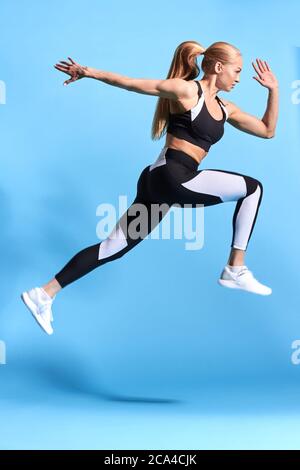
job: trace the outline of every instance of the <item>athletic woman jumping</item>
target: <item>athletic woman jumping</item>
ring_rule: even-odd
[[[242,54],[236,47],[226,42],[215,42],[206,49],[195,41],[185,41],[176,48],[167,78],[163,80],[136,79],[80,65],[69,57],[69,62],[63,61],[53,66],[72,77],[64,82],[64,86],[85,77],[97,79],[108,84],[138,93],[159,96],[152,125],[152,139],[157,140],[166,132],[166,141],[156,160],[144,168],[138,179],[136,196],[132,204],[122,216],[107,238],[78,252],[47,284],[22,293],[21,297],[39,324],[47,334],[52,334],[52,302],[60,290],[96,268],[108,262],[119,258],[133,248],[155,228],[173,205],[195,207],[201,204],[206,207],[229,201],[237,201],[233,217],[233,231],[230,255],[217,283],[222,286],[263,295],[270,295],[272,290],[258,281],[244,263],[244,257],[257,217],[262,198],[263,188],[262,183],[253,177],[230,171],[211,169],[197,169],[212,145],[222,138],[226,121],[241,131],[263,138],[274,138],[278,112],[278,83],[267,62],[257,59],[252,64],[257,76],[252,77],[268,90],[267,108],[261,120],[243,111],[232,102],[216,96],[219,91],[230,92],[239,81],[242,68]],[[138,217],[143,229],[136,234],[127,230]],[[201,80],[195,80],[200,71],[195,58],[204,55],[201,65],[204,75]],[[153,204],[162,208],[157,217],[150,214]],[[141,206],[146,209],[141,223],[139,210]]]

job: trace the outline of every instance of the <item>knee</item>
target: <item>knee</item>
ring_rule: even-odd
[[[252,177],[248,177],[248,176],[244,179],[246,179],[247,191],[247,195],[253,194],[255,192],[259,189],[261,195],[262,197],[263,191],[263,184],[257,179]]]
[[[259,181],[257,179],[257,185],[260,189],[261,197],[263,193],[263,184]]]
[[[255,185],[255,191],[256,191],[258,187],[262,195],[263,191],[263,186],[262,182],[256,179],[254,179]]]

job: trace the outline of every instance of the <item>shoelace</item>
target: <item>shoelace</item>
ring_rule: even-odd
[[[247,268],[242,268],[242,270],[238,272],[237,277],[238,278],[243,277],[247,277],[245,276],[253,278],[254,277],[252,271],[251,271]]]
[[[50,299],[49,301],[45,301],[45,303],[44,303],[40,306],[39,307],[39,314],[43,315],[47,309],[48,309],[52,302]]]

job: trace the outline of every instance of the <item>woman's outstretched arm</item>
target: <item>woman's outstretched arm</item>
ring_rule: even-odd
[[[93,78],[101,81],[107,84],[138,93],[156,96],[176,100],[180,98],[185,99],[193,98],[196,89],[190,85],[187,81],[180,78],[176,78],[160,80],[148,79],[138,79],[129,77],[112,72],[105,71],[86,66],[82,66],[69,57],[70,63],[63,61],[54,65],[56,69],[61,71],[70,75],[70,79],[65,81],[64,84],[65,85],[82,78]]]

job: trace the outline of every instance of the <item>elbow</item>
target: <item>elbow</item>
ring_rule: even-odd
[[[265,138],[268,139],[275,137],[275,130],[266,130]]]

